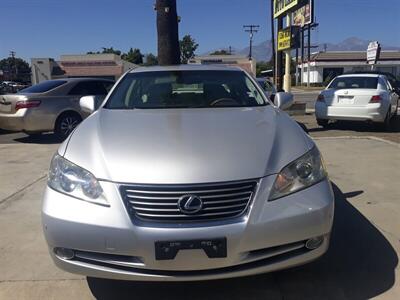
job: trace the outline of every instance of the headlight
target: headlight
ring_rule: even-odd
[[[274,200],[293,193],[311,186],[323,180],[328,176],[321,156],[317,148],[315,147],[303,156],[288,165],[278,174],[270,194],[269,201]]]
[[[102,197],[103,191],[98,181],[91,173],[56,154],[52,160],[49,172],[48,181],[48,186],[55,190],[83,200],[103,204],[107,204],[106,200]]]

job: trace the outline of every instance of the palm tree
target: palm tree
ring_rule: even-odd
[[[176,0],[156,0],[157,20],[158,44],[158,60],[160,65],[171,65],[180,64],[180,53],[178,31],[178,18],[177,13]]]

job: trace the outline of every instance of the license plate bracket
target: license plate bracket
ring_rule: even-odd
[[[227,242],[226,238],[218,238],[214,239],[200,239],[196,240],[176,241],[155,241],[155,252],[156,260],[173,260],[176,256],[180,250],[189,250],[202,249],[209,258],[223,258],[227,257]]]
[[[338,103],[343,104],[347,104],[349,105],[354,104],[354,97],[352,96],[339,96],[338,99]]]

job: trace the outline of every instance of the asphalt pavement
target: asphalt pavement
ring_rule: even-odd
[[[320,134],[315,139],[325,159],[333,186],[336,200],[335,220],[330,249],[322,259],[305,266],[264,275],[243,278],[206,282],[184,283],[149,283],[101,280],[67,273],[56,268],[51,261],[42,233],[40,217],[41,200],[46,183],[45,175],[51,158],[58,145],[49,135],[36,140],[29,137],[12,134],[0,134],[2,141],[0,145],[0,242],[0,299],[130,299],[135,298],[143,300],[150,299],[315,299],[400,299],[400,285],[398,265],[398,256],[400,252],[400,186],[393,183],[400,179],[400,144],[385,137],[377,137],[378,133],[366,130],[364,135],[347,136],[348,130],[337,128],[330,131],[312,131],[311,135]],[[312,115],[309,120],[302,120],[312,126]]]

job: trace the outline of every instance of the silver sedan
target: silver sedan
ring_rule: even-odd
[[[112,80],[84,78],[49,80],[25,89],[16,94],[0,95],[0,128],[5,130],[16,131],[23,131],[31,135],[35,135],[44,132],[54,132],[61,138],[66,138],[77,125],[87,116],[82,111],[79,105],[79,100],[82,96],[89,95],[96,95],[99,102],[104,99],[114,83]]]
[[[233,67],[201,66],[187,65],[182,66],[138,68],[126,74],[113,89],[101,107],[82,123],[59,148],[52,160],[42,210],[43,228],[51,256],[57,266],[67,271],[93,277],[150,281],[179,281],[216,279],[257,274],[300,265],[315,260],[328,250],[334,211],[334,200],[330,182],[320,153],[315,144],[296,122],[280,109],[289,106],[292,98],[278,92],[275,98],[275,105],[267,97],[255,80],[242,70]],[[81,98],[82,109],[92,113],[95,108],[93,96]]]

